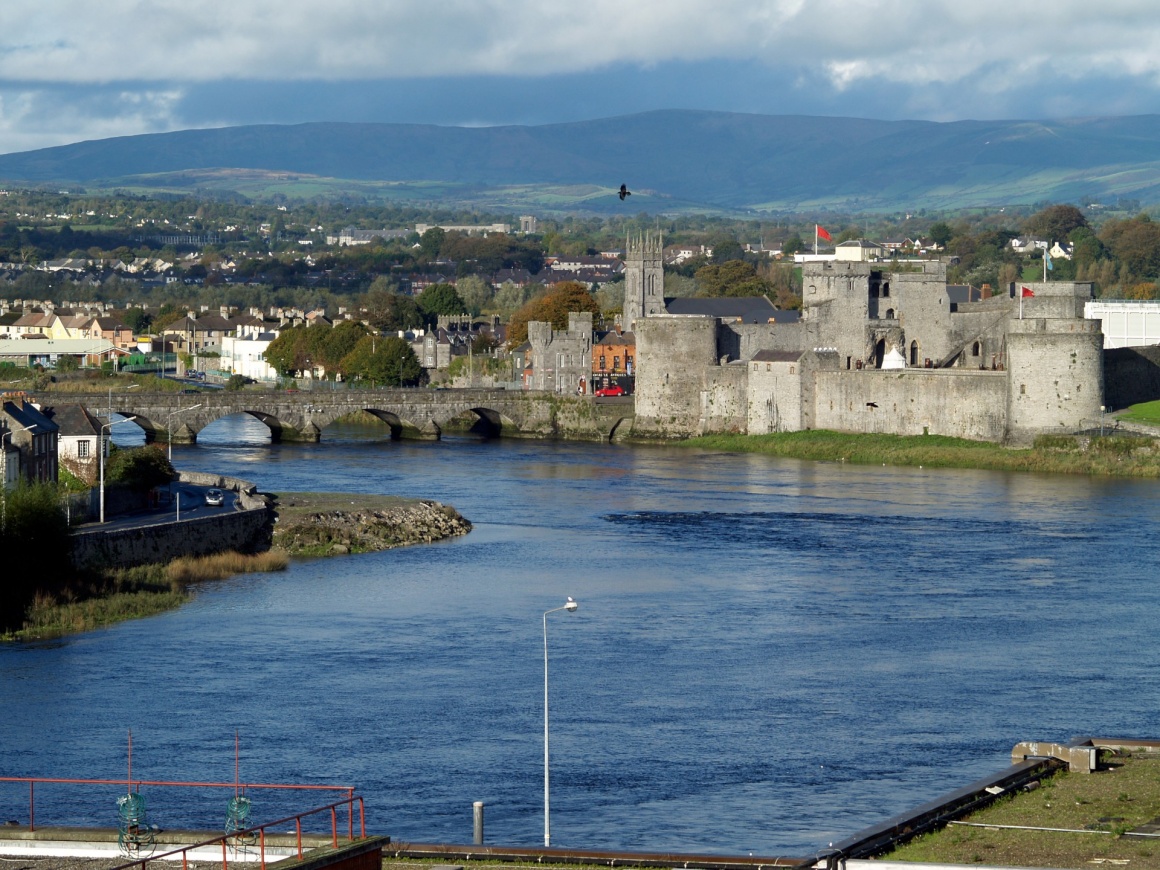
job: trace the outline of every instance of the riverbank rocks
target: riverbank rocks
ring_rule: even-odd
[[[272,546],[293,555],[331,555],[372,552],[418,543],[429,543],[467,534],[473,526],[451,506],[432,501],[403,501],[378,507],[353,502],[349,508],[326,504],[325,509],[313,510],[310,497],[296,494],[279,498],[275,508],[277,516]],[[331,496],[332,501],[342,496]]]

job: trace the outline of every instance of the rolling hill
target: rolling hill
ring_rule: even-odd
[[[526,208],[648,211],[956,208],[1053,200],[1137,198],[1147,202],[1160,201],[1160,115],[1041,121],[965,121],[945,123],[800,116],[770,116],[694,111],[658,111],[616,118],[554,125],[469,128],[400,124],[313,123],[204,129],[107,139],[0,156],[0,179],[9,184],[63,184],[179,190],[234,190],[255,195],[280,190],[294,196],[352,192],[381,197]],[[624,181],[636,195],[623,207],[613,191]]]

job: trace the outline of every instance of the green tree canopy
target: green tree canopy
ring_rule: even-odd
[[[397,336],[381,337],[364,336],[342,361],[342,368],[348,378],[357,378],[376,385],[393,386],[415,386],[422,375],[422,368],[410,344]]]
[[[1028,218],[1024,223],[1024,232],[1052,241],[1061,241],[1067,239],[1072,231],[1087,226],[1087,220],[1076,206],[1065,204],[1051,205]]]
[[[0,493],[3,504],[3,521],[0,525],[0,552],[4,552],[5,568],[0,573],[0,629],[19,629],[37,593],[51,591],[64,586],[72,578],[71,545],[66,515],[60,504],[57,488],[51,484],[22,484],[15,489]]]
[[[362,301],[362,307],[366,309],[368,322],[376,330],[394,331],[418,328],[424,324],[424,316],[413,298],[393,292],[393,286],[386,279],[380,276],[372,284]]]
[[[166,485],[173,479],[174,471],[166,456],[165,451],[158,446],[150,445],[145,447],[125,449],[114,449],[105,465],[105,480],[109,483],[123,485],[135,491],[144,492],[158,486]]]
[[[757,275],[755,267],[750,263],[739,260],[732,260],[719,265],[713,264],[707,265],[698,270],[695,276],[699,289],[698,295],[705,297],[717,297],[728,296],[739,297],[765,295],[771,291],[769,282]]]
[[[929,234],[932,241],[937,245],[941,247],[945,247],[953,237],[954,233],[950,225],[942,221],[934,223],[930,228]]]
[[[452,284],[438,283],[427,287],[421,292],[416,301],[428,324],[434,324],[439,315],[457,315],[466,313],[466,306]]]

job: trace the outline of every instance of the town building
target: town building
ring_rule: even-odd
[[[0,401],[0,429],[7,430],[1,439],[16,449],[20,478],[30,483],[53,482],[58,480],[58,426],[23,394],[6,394]],[[5,463],[4,478],[7,482],[11,473],[9,468],[10,454],[6,449],[3,454]]]

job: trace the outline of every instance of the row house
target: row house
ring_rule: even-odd
[[[30,483],[45,482],[56,482],[58,478],[58,446],[57,442],[59,427],[23,394],[7,394],[0,398],[0,444],[4,449],[0,451],[0,458],[5,464],[2,476],[7,486],[9,481],[22,479]],[[14,473],[13,464],[17,467]]]

